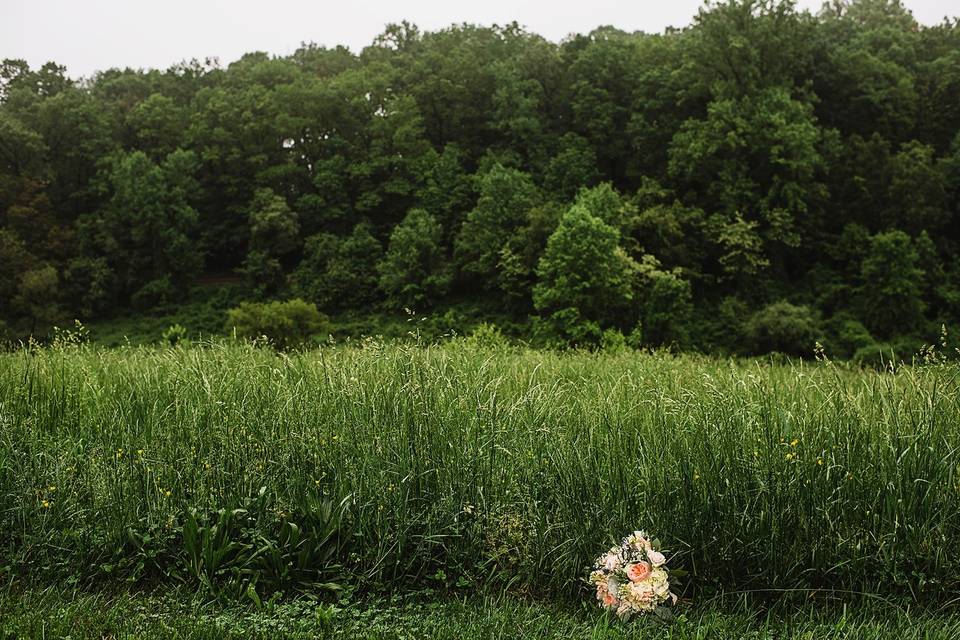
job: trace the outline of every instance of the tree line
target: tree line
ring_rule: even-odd
[[[734,0],[705,4],[688,27],[649,35],[605,27],[555,44],[517,26],[458,25],[428,33],[406,23],[390,26],[362,52],[305,44],[288,57],[253,52],[223,68],[214,61],[187,61],[165,70],[112,69],[74,80],[55,62],[33,70],[22,60],[4,60],[0,72],[0,331],[11,337],[41,334],[63,319],[101,317],[177,304],[203,274],[241,273],[254,300],[301,298],[329,314],[411,309],[428,313],[464,303],[512,321],[534,341],[586,345],[609,341],[714,351],[809,353],[816,339],[838,356],[929,340],[960,317],[960,26],[956,18],[922,27],[897,0],[835,0],[814,14],[775,0]]]

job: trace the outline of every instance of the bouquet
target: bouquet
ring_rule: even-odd
[[[598,558],[588,580],[596,589],[596,595],[600,606],[609,611],[613,611],[624,620],[635,614],[643,614],[664,611],[669,615],[669,611],[661,608],[668,600],[676,604],[677,596],[669,590],[671,586],[666,564],[666,557],[658,550],[659,542],[651,540],[644,531],[636,531],[624,538],[620,545],[613,547]]]

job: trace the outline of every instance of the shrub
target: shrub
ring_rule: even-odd
[[[146,311],[158,307],[166,305],[173,301],[175,293],[174,288],[169,278],[165,276],[151,281],[150,281],[133,294],[131,301],[132,306],[139,311]]]
[[[509,345],[508,340],[503,335],[499,328],[495,324],[484,322],[478,325],[466,338],[467,343],[474,346],[485,349],[501,349]]]
[[[877,369],[884,369],[898,364],[902,361],[902,357],[896,352],[893,346],[887,343],[874,343],[856,350],[852,358],[854,362],[861,366],[869,367]]]
[[[831,334],[835,337],[827,343],[827,355],[845,358],[849,358],[859,351],[875,346],[875,340],[866,327],[856,318],[846,313],[840,313],[831,318],[830,323]]]
[[[902,337],[897,339],[882,343],[873,343],[857,350],[852,357],[853,361],[861,366],[870,367],[878,369],[887,369],[905,362],[910,362],[918,352],[921,345],[911,337]]]
[[[533,318],[533,333],[535,341],[539,344],[554,348],[575,347],[594,347],[602,341],[603,330],[599,324],[583,317],[578,309],[569,307],[554,312],[546,318],[538,317]]]
[[[268,303],[257,303],[245,302],[227,312],[227,330],[235,332],[237,336],[253,339],[265,336],[276,346],[281,349],[302,345],[325,328],[327,320],[326,316],[320,313],[315,305],[299,299],[294,299],[284,302],[276,301]]]
[[[279,259],[261,251],[250,251],[238,271],[245,276],[247,283],[258,297],[265,297],[279,290],[283,285],[284,280],[283,267]]]
[[[604,352],[613,353],[624,351],[627,347],[627,339],[622,332],[616,329],[608,329],[603,332],[601,339],[601,348]]]
[[[161,342],[170,346],[175,346],[185,341],[187,336],[187,330],[182,324],[172,324],[166,329],[164,331],[161,337]]]
[[[630,347],[636,349],[640,349],[643,345],[644,329],[642,321],[638,321],[633,327],[630,332],[626,337],[626,344]]]
[[[800,356],[811,354],[815,342],[819,336],[819,329],[817,317],[809,307],[793,305],[785,301],[780,301],[767,306],[753,315],[747,325],[747,334],[750,346],[757,353],[779,352],[784,354]]]
[[[700,343],[710,350],[726,353],[741,350],[745,340],[746,326],[744,319],[750,316],[751,310],[747,303],[734,296],[729,296],[722,299],[715,307],[709,306],[697,310],[696,321],[693,331]]]

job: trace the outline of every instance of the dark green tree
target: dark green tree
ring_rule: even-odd
[[[496,164],[478,179],[479,196],[476,207],[468,214],[456,240],[456,255],[463,272],[479,280],[480,284],[489,289],[497,287],[497,274],[502,252],[505,248],[516,253],[522,237],[521,230],[527,222],[529,211],[539,203],[540,195],[530,176],[523,172]]]
[[[341,237],[325,233],[312,236],[306,239],[303,259],[292,275],[293,288],[298,295],[317,303],[321,309],[334,311],[353,308],[360,309],[368,308],[379,298],[377,265],[383,254],[381,244],[372,234],[372,227],[365,222],[357,225],[349,236]]]
[[[201,270],[204,261],[196,242],[197,211],[190,205],[198,186],[193,177],[196,165],[193,153],[177,149],[159,164],[154,163],[141,151],[114,156],[103,172],[109,199],[99,215],[103,221],[97,249],[118,276],[121,291],[133,296],[142,291],[142,304],[148,306],[167,301],[174,291],[185,287]]]
[[[859,296],[865,323],[874,335],[883,338],[889,338],[901,333],[908,333],[918,328],[923,320],[926,304],[921,297],[924,272],[917,265],[919,257],[911,238],[904,232],[895,230],[875,235],[871,239],[868,252],[861,265],[860,273],[861,283]]]
[[[421,308],[434,304],[447,293],[453,276],[442,245],[442,228],[432,215],[421,209],[412,209],[391,234],[389,244],[384,258],[378,265],[380,287],[386,296],[388,306],[394,309]]]

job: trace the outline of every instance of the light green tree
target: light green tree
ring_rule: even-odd
[[[621,321],[633,298],[633,287],[637,266],[618,245],[619,233],[581,205],[573,205],[563,216],[558,227],[550,237],[537,267],[538,282],[533,291],[534,307],[546,320],[557,338],[570,342],[596,342],[602,334],[602,329]]]

